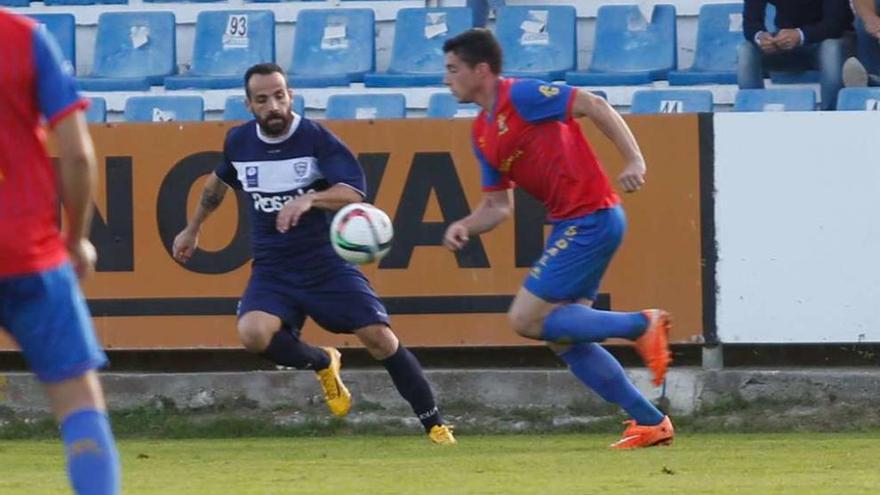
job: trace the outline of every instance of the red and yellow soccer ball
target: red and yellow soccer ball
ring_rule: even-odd
[[[330,238],[332,246],[338,255],[347,261],[356,264],[365,264],[377,261],[386,255],[390,249],[394,235],[392,222],[385,212],[367,203],[352,203],[342,208],[335,214],[330,227]]]

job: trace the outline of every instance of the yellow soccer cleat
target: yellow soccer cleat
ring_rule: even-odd
[[[434,444],[443,445],[454,445],[458,443],[453,435],[452,427],[442,424],[432,426],[428,434],[429,438]]]
[[[316,371],[317,378],[323,390],[325,401],[332,414],[339,417],[344,416],[348,413],[351,407],[351,395],[341,379],[340,373],[341,363],[341,354],[337,349],[330,347],[321,348],[330,356],[330,365],[325,369]]]

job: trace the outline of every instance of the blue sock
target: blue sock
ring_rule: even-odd
[[[75,411],[62,421],[61,432],[67,458],[68,473],[74,492],[78,495],[117,495],[120,490],[120,464],[109,422],[106,413],[91,409]]]
[[[633,340],[640,336],[646,330],[648,323],[647,319],[641,312],[627,313],[597,310],[581,304],[566,304],[555,309],[545,318],[541,340],[559,343],[600,342],[608,338],[623,338]]]
[[[276,332],[265,350],[260,355],[280,365],[301,369],[322,370],[330,366],[330,357],[323,349],[304,343],[289,330],[283,329]]]
[[[411,406],[426,431],[430,431],[431,427],[443,423],[429,383],[425,377],[421,366],[416,357],[401,344],[399,344],[398,350],[391,356],[382,361],[392,379],[393,383],[401,395]]]
[[[560,356],[568,365],[572,373],[586,385],[597,393],[605,400],[620,405],[639,425],[652,426],[658,424],[663,420],[664,415],[640,393],[630,381],[619,363],[606,349],[595,343],[582,343],[574,345],[571,349]]]

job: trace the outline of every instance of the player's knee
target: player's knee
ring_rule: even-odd
[[[247,350],[254,353],[259,353],[265,351],[271,340],[273,331],[269,328],[241,320],[238,325],[238,333],[240,341]]]
[[[384,359],[390,356],[396,352],[398,345],[398,340],[395,334],[386,325],[372,325],[356,331],[356,334],[370,354],[376,359]]]
[[[532,315],[511,309],[508,313],[508,319],[514,331],[521,336],[529,338],[540,338],[541,326],[540,321],[535,319]]]

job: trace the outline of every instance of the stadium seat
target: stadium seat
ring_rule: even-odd
[[[389,68],[386,73],[365,75],[364,82],[367,87],[395,87],[441,85],[445,72],[445,60],[442,48],[444,41],[472,27],[473,17],[471,9],[464,7],[457,8],[407,8],[399,10],[396,17],[394,38]]]
[[[587,71],[569,72],[565,78],[569,84],[582,86],[623,85],[648,84],[655,80],[665,79],[669,71],[677,68],[676,29],[676,10],[674,5],[655,5],[650,20],[646,19],[637,5],[602,5],[598,10],[592,59]]]
[[[734,106],[734,111],[741,112],[793,111],[814,111],[816,106],[816,96],[813,90],[808,88],[777,89],[740,89],[736,94]]]
[[[170,12],[114,12],[100,14],[95,42],[94,59],[94,68],[89,77],[79,79],[81,89],[88,91],[139,91],[148,90],[151,85],[161,85],[165,77],[176,73],[176,34],[175,15]]]
[[[837,111],[880,111],[880,87],[860,87],[858,88],[842,88],[838,94]]]
[[[28,7],[30,3],[30,0],[0,0],[0,6],[9,7]]]
[[[406,102],[403,94],[396,93],[392,94],[366,94],[356,95],[352,94],[342,95],[332,95],[328,98],[325,115],[327,119],[385,119],[404,118],[406,111]]]
[[[496,34],[504,52],[503,74],[512,77],[534,78],[549,81],[563,79],[566,72],[576,68],[576,12],[573,6],[541,6],[508,6],[497,9]]]
[[[124,114],[124,120],[130,122],[155,122],[178,121],[199,121],[204,120],[204,99],[200,96],[134,96],[128,98],[125,103]]]
[[[187,88],[210,89],[220,89],[237,88],[243,85],[243,75],[250,66],[262,62],[275,62],[275,19],[272,10],[231,10],[227,11],[205,11],[198,13],[191,68],[185,75],[165,77],[165,87],[170,90]]]
[[[686,113],[709,112],[713,111],[713,93],[708,90],[638,90],[633,95],[630,109],[630,113],[635,114],[668,113]]]
[[[101,97],[89,97],[90,105],[86,112],[86,120],[90,123],[101,123],[106,122],[106,100]]]
[[[695,59],[692,66],[684,71],[673,70],[668,75],[669,85],[724,84],[736,84],[737,58],[737,47],[745,40],[743,34],[743,3],[731,3],[729,4],[713,4],[703,5],[700,9],[698,22]]]
[[[225,2],[228,0],[142,0],[143,2],[148,3],[210,3]],[[306,0],[298,0],[301,1],[308,1]]]
[[[62,6],[100,5],[125,5],[129,3],[128,0],[44,0],[44,4],[48,6],[53,6],[57,5]]]
[[[445,119],[456,118],[468,118],[475,117],[480,111],[479,105],[471,103],[459,103],[455,97],[450,93],[435,93],[430,96],[427,111],[427,118],[441,118]]]
[[[312,9],[302,10],[298,13],[295,29],[293,53],[290,72],[288,78],[293,87],[313,87],[346,86],[353,82],[362,82],[365,74],[374,71],[375,63],[375,28],[374,13],[372,9]]]
[[[43,26],[50,33],[54,36],[65,58],[70,61],[75,70],[76,64],[76,50],[75,19],[73,14],[65,13],[59,14],[29,14],[30,17]]]
[[[244,101],[245,95],[235,95],[233,96],[228,96],[225,102],[223,116],[223,120],[249,120],[253,118],[252,114],[247,108]],[[295,94],[293,98],[293,111],[298,114],[303,115],[305,110],[304,105],[304,99],[300,94]]]

